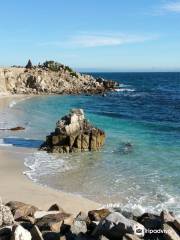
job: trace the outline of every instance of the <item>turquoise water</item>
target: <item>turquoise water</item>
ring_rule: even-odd
[[[26,159],[25,163],[29,168],[26,174],[35,181],[52,187],[61,190],[83,195],[91,199],[99,201],[105,204],[110,203],[117,203],[127,208],[138,208],[151,211],[159,211],[163,208],[167,208],[180,214],[180,73],[101,73],[96,75],[119,81],[122,84],[120,90],[114,93],[108,93],[106,97],[98,96],[46,96],[36,97],[19,103],[12,108],[20,116],[18,120],[27,127],[25,133],[18,133],[5,136],[7,143],[17,143],[17,138],[22,138],[18,145],[25,144],[32,146],[32,139],[37,140],[43,140],[55,127],[55,123],[72,108],[83,108],[90,121],[100,128],[104,129],[107,135],[106,142],[103,148],[100,152],[87,153],[67,155],[55,155],[37,151],[31,156]],[[127,148],[127,143],[131,143],[132,147]],[[41,143],[37,141],[34,147],[38,146]]]

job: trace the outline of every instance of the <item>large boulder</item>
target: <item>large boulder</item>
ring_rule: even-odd
[[[153,230],[162,229],[163,222],[160,216],[149,213],[144,213],[143,215],[137,218],[137,221],[142,224],[145,228],[149,230]]]
[[[67,223],[69,219],[73,217],[70,214],[66,213],[51,213],[53,214],[48,214],[38,219],[37,218],[36,224],[41,231],[48,231],[59,232],[62,224],[67,221]]]
[[[165,223],[163,225],[164,235],[164,239],[167,240],[179,240],[180,238],[180,236],[169,224]]]
[[[43,240],[43,238],[42,234],[39,229],[36,225],[34,225],[31,230],[30,232],[32,237],[32,240]]]
[[[100,149],[104,143],[105,139],[105,132],[91,125],[87,119],[85,119],[84,111],[81,109],[72,109],[69,114],[63,117],[57,122],[55,131],[50,134],[50,135],[46,137],[46,141],[44,142],[40,148],[41,150],[45,150],[48,152],[53,152],[64,153],[84,151],[95,151]]]
[[[20,225],[14,225],[13,227],[13,231],[12,235],[11,240],[31,240],[32,238],[32,237],[29,231],[25,229]]]
[[[114,213],[110,213],[105,219],[102,219],[92,234],[93,236],[98,237],[102,235],[110,239],[114,239],[114,240],[118,239],[118,240],[122,238],[126,233],[133,234],[137,235],[139,237],[143,237],[144,235],[145,230],[144,226],[137,222],[136,221],[125,218],[121,213],[117,212],[112,212]]]
[[[39,209],[38,208],[32,205],[16,201],[11,201],[6,204],[6,206],[8,206],[11,210],[12,214],[13,212],[14,218],[15,220],[19,220],[20,219],[28,216],[33,217],[35,212]]]
[[[87,231],[87,226],[85,221],[82,221],[74,220],[71,226],[71,232],[76,235],[80,234],[81,233],[86,233]]]
[[[12,227],[11,226],[8,226],[0,228],[0,240],[10,240],[12,233]]]
[[[3,226],[12,225],[14,221],[14,220],[13,216],[9,207],[2,204],[0,204],[0,227]]]
[[[92,210],[88,212],[88,216],[91,221],[99,221],[103,219],[108,216],[111,212],[107,209],[101,209],[97,210]]]
[[[175,229],[180,232],[180,218],[178,218],[172,213],[166,210],[165,212],[165,210],[161,212],[160,216],[163,222],[163,223],[167,223],[169,224]]]

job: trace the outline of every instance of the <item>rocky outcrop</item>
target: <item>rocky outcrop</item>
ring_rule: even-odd
[[[20,202],[16,201],[11,201],[13,202],[9,202],[5,205],[10,208],[12,213],[13,213],[14,217],[15,220],[20,219],[23,217],[33,217],[35,212],[39,209],[34,206]]]
[[[136,217],[130,211],[129,218],[125,212],[121,210],[119,212],[113,208],[109,209],[104,209],[92,210],[87,213],[81,212],[75,217],[71,214],[65,212],[61,207],[56,204],[54,204],[50,207],[51,211],[43,211],[34,206],[20,202],[12,201],[5,205],[1,203],[0,214],[0,240],[57,240],[99,240],[97,239],[106,240],[141,240],[151,240],[155,239],[160,240],[180,240],[179,221],[179,219],[173,214],[167,211],[163,211],[160,215],[155,215],[148,213],[144,213],[142,216]],[[16,218],[17,212],[20,212],[21,218]],[[22,210],[24,207],[26,211]]]
[[[41,65],[36,66],[32,66],[32,63],[29,61],[25,68],[23,67],[0,68],[0,92],[9,92],[15,94],[83,94],[92,94],[103,93],[107,91],[114,90],[118,86],[117,82],[111,81],[107,81],[101,78],[97,79],[92,76],[84,74],[81,74],[72,70],[71,68],[62,64],[52,61],[47,61]]]
[[[11,240],[31,240],[32,238],[32,237],[29,231],[25,229],[20,225],[14,225],[13,228]]]
[[[56,126],[55,131],[50,134],[50,135],[46,137],[46,141],[44,142],[40,148],[42,150],[46,150],[47,152],[60,153],[64,153],[75,152],[99,150],[102,146],[104,144],[105,138],[105,132],[91,125],[87,119],[85,119],[84,113],[82,109],[72,109],[69,114],[63,117],[57,122]]]

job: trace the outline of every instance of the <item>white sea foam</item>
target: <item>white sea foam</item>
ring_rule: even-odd
[[[118,85],[122,88],[129,87],[131,85],[123,84],[122,83]]]
[[[60,172],[64,172],[70,170],[72,167],[67,160],[67,159],[60,158],[59,156],[53,154],[49,154],[45,152],[36,152],[31,155],[25,158],[25,160],[24,165],[29,169],[25,171],[24,174],[34,181],[38,181],[38,179],[49,174],[53,175],[54,174]]]
[[[10,102],[8,107],[11,108],[12,108],[17,104],[21,102],[30,98],[31,97],[22,97],[24,98],[20,98],[16,100],[13,100]]]
[[[18,103],[14,100],[9,103],[9,108],[15,107],[13,106],[17,104]]]
[[[136,89],[124,88],[119,88],[114,91],[119,92],[134,92],[135,90]]]
[[[154,214],[160,214],[162,210],[169,210],[173,211],[176,215],[178,217],[180,217],[180,208],[178,211],[177,207],[179,203],[180,199],[177,197],[173,197],[169,195],[169,196],[166,201],[163,202],[158,204],[152,204],[148,203],[148,200],[149,196],[145,196],[141,197],[138,199],[128,199],[126,203],[122,202],[117,203],[109,203],[102,206],[101,208],[117,209],[121,209],[121,211],[123,211],[132,212],[134,216],[139,216],[147,212]]]

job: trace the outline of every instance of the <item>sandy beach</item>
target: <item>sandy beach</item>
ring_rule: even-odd
[[[100,207],[98,203],[91,201],[80,196],[75,195],[67,193],[57,191],[53,189],[41,186],[33,182],[29,179],[23,173],[26,168],[24,165],[24,158],[28,155],[26,154],[32,153],[32,149],[19,148],[15,147],[4,147],[0,147],[0,195],[4,203],[11,200],[16,200],[35,205],[44,210],[48,209],[51,204],[57,203],[66,211],[75,214],[81,211],[86,211]],[[15,97],[0,96],[0,109],[7,107],[9,103]]]

